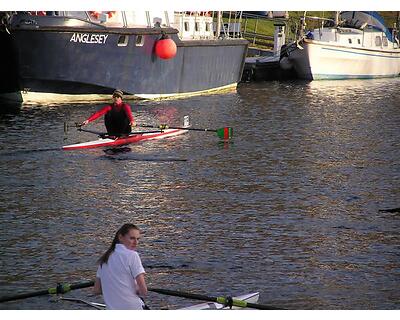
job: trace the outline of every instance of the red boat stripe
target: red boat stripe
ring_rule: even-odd
[[[116,146],[134,143],[144,140],[148,140],[163,136],[167,137],[180,131],[184,132],[184,131],[180,129],[175,129],[177,130],[172,130],[167,132],[163,132],[152,134],[136,134],[132,136],[125,138],[117,139],[111,142],[98,143],[98,144],[91,145],[83,144],[85,145],[69,146],[63,146],[62,149],[66,150],[70,150],[85,149],[101,147]]]

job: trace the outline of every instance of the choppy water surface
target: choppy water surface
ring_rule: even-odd
[[[21,152],[17,150],[57,148],[65,144],[91,140],[95,136],[72,129],[66,136],[63,132],[63,122],[80,122],[99,107],[94,105],[4,108],[0,117],[0,260],[0,295],[11,294],[50,287],[58,282],[69,283],[94,278],[97,259],[110,243],[117,228],[125,222],[134,222],[146,231],[139,251],[147,272],[147,281],[150,286],[215,295],[231,295],[260,291],[260,303],[291,309],[398,309],[400,305],[400,213],[379,210],[400,207],[400,78],[384,80],[360,80],[241,84],[236,93],[198,97],[174,101],[132,103],[138,123],[167,123],[179,125],[183,115],[190,115],[193,127],[207,128],[234,127],[235,138],[229,143],[222,142],[212,133],[193,132],[179,137],[134,145],[131,153],[108,159],[101,150]],[[71,302],[56,302],[48,297],[37,297],[0,305],[1,309],[67,309],[88,308]],[[149,293],[148,304],[154,308],[174,308],[189,305],[192,301]],[[97,301],[89,289],[73,291],[65,296]],[[103,126],[100,120],[87,127],[101,132]]]

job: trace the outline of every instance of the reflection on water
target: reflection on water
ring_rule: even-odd
[[[378,210],[399,207],[400,173],[400,120],[398,90],[400,79],[374,80],[269,82],[240,85],[237,93],[199,97],[175,101],[143,102],[132,106],[138,123],[167,123],[180,126],[184,115],[189,114],[193,127],[207,128],[234,127],[234,140],[222,144],[213,133],[193,132],[166,140],[147,142],[133,146],[130,154],[107,157],[102,150],[30,152],[13,152],[18,149],[58,148],[64,144],[92,140],[93,135],[72,130],[64,137],[63,122],[80,122],[100,106],[21,107],[19,112],[0,119],[0,185],[1,261],[0,286],[4,294],[33,289],[59,282],[73,282],[94,277],[96,259],[108,246],[116,229],[127,220],[136,223],[145,231],[140,251],[150,285],[215,295],[238,294],[260,290],[260,303],[296,309],[397,309],[399,305],[399,215],[395,212],[383,212]],[[1,308],[45,309],[67,309],[86,308],[69,302],[52,303],[39,297],[1,305]],[[186,306],[191,302],[173,297],[164,297],[150,293],[148,301],[153,308]],[[79,290],[69,295],[95,301],[89,290]],[[89,125],[100,132],[103,128],[101,120]],[[187,161],[159,161],[171,159]]]

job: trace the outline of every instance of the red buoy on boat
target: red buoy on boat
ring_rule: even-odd
[[[161,39],[156,42],[155,47],[155,53],[159,58],[164,59],[170,59],[174,57],[175,57],[177,51],[177,47],[174,41],[167,36],[168,35],[163,35]]]

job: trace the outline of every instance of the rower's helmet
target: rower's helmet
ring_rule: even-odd
[[[113,97],[118,97],[122,98],[123,96],[123,92],[121,90],[117,89],[113,92]]]

